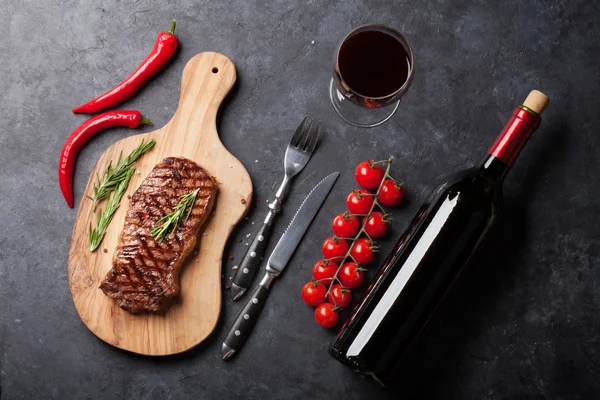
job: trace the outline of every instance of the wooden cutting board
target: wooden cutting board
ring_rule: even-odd
[[[194,56],[184,67],[179,105],[173,117],[164,127],[152,132],[128,137],[115,143],[102,154],[92,172],[79,208],[72,235],[68,267],[70,288],[76,309],[83,322],[93,333],[106,342],[119,348],[145,355],[167,355],[183,352],[197,345],[210,335],[217,323],[221,306],[221,269],[224,246],[231,232],[247,211],[252,197],[252,186],[250,178],[244,167],[221,143],[216,128],[216,116],[220,105],[236,80],[235,67],[231,60],[219,53],[207,52]],[[219,192],[213,214],[207,222],[201,235],[197,254],[190,255],[181,272],[181,290],[178,300],[162,313],[133,315],[121,309],[97,287],[111,267],[111,261],[129,204],[127,196],[132,195],[157,162],[169,156],[183,156],[198,163],[220,182]],[[127,191],[102,243],[96,252],[89,252],[88,231],[90,224],[95,224],[92,202],[84,196],[92,193],[93,181],[97,174],[101,176],[109,161],[116,161],[120,152],[127,156],[143,139],[156,139],[155,147],[140,158],[135,165],[137,171],[132,177]]]

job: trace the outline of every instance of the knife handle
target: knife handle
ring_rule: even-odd
[[[243,347],[259,317],[261,311],[266,301],[269,292],[267,287],[262,285],[258,285],[237,317],[225,339],[222,346],[222,355],[224,360],[229,358]]]
[[[251,243],[242,260],[239,265],[233,280],[231,292],[234,300],[239,299],[251,285],[257,272],[260,268],[260,261],[265,252],[267,242],[271,232],[271,224],[265,221]]]

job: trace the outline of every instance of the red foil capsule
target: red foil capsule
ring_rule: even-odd
[[[522,106],[516,108],[511,117],[495,141],[489,149],[488,153],[503,161],[506,165],[511,166],[521,151],[533,132],[539,125],[541,121],[541,117],[526,107]]]

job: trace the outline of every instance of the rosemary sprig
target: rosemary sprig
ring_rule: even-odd
[[[140,145],[136,148],[124,159],[122,159],[122,152],[121,152],[114,168],[110,160],[101,180],[97,174],[93,190],[93,196],[88,196],[88,198],[94,202],[93,209],[95,212],[97,203],[109,197],[109,196],[125,179],[130,169],[139,157],[149,150],[155,145],[156,141],[153,139],[145,143],[142,138]]]
[[[96,228],[92,229],[91,223],[89,230],[89,237],[90,251],[95,251],[103,240],[106,230],[119,206],[121,200],[127,189],[129,181],[134,172],[134,169],[130,167],[124,171],[123,176],[113,194],[108,199],[106,207],[103,212],[99,212],[97,215],[97,219]]]
[[[181,197],[179,202],[175,207],[173,212],[164,216],[156,222],[156,227],[151,232],[151,236],[158,238],[160,244],[171,230],[172,233],[177,230],[183,221],[188,219],[192,211],[193,205],[195,202],[199,189],[197,189]]]

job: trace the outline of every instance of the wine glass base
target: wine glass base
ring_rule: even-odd
[[[333,79],[331,79],[329,87],[329,94],[330,100],[335,110],[342,119],[353,126],[364,128],[369,128],[378,126],[389,120],[395,113],[399,107],[400,101],[391,106],[370,109],[361,107],[351,102],[344,96],[340,93]]]

